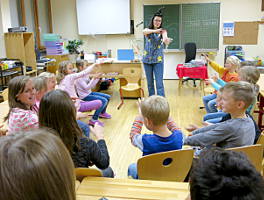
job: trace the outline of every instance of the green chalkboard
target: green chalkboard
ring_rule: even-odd
[[[179,49],[179,25],[180,19],[179,21],[180,14],[179,9],[180,11],[180,5],[145,5],[144,8],[144,27],[148,27],[154,14],[159,8],[164,7],[163,14],[163,28],[167,30],[168,32],[168,36],[172,38],[173,38],[173,40],[171,44],[170,44],[168,48],[171,49]]]
[[[199,3],[197,4],[178,4],[156,5],[144,5],[144,27],[148,27],[152,16],[159,8],[164,7],[163,14],[164,15],[163,22],[163,27],[168,30],[169,37],[173,38],[173,42],[169,45],[168,49],[183,49],[185,43],[190,42],[195,42],[198,49],[218,49],[219,45],[219,31],[220,9],[220,3]]]
[[[182,36],[181,49],[183,46],[186,42],[195,42],[198,49],[218,49],[219,39],[219,29],[220,7],[220,3],[204,3],[202,4],[182,4],[182,11]]]

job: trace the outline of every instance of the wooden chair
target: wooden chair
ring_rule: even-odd
[[[91,168],[75,168],[76,179],[81,182],[83,179],[84,178],[88,176],[97,177],[102,177],[102,172],[97,169]]]
[[[1,96],[2,96],[4,101],[8,100],[8,88],[7,88],[2,91]]]
[[[230,150],[238,152],[243,152],[248,158],[255,167],[257,171],[261,172],[262,171],[262,167],[263,151],[263,146],[259,144],[257,144],[255,145],[244,146],[242,147],[229,148],[226,150]]]
[[[143,157],[138,160],[137,165],[139,179],[152,180],[172,181],[183,182],[186,177],[192,165],[193,157],[194,153],[193,149],[181,149],[183,150],[178,150],[159,153],[148,155]]]
[[[144,91],[139,83],[139,82],[141,79],[142,70],[139,68],[124,68],[122,73],[124,77],[125,81],[126,79],[127,84],[123,86],[120,86],[120,90],[119,88],[120,94],[121,102],[118,107],[119,110],[124,103],[124,98],[122,92],[123,91],[128,91],[130,92],[140,90],[140,94],[141,98],[144,97]]]
[[[257,144],[262,144],[260,145],[264,146],[264,132],[262,132],[259,137],[256,143]]]

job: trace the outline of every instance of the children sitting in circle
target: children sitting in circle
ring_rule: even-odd
[[[81,72],[75,73],[74,70],[72,63],[69,61],[64,61],[59,64],[59,67],[57,77],[58,89],[60,89],[66,91],[75,102],[75,105],[77,109],[77,111],[82,112],[90,111],[91,110],[95,110],[99,109],[102,105],[102,101],[99,100],[87,101],[80,100],[76,92],[75,87],[75,81],[79,79],[89,75],[92,71],[96,71],[98,67],[99,64],[96,63],[91,65]],[[90,119],[90,124],[94,126],[94,121]],[[103,124],[98,121],[102,126]]]
[[[76,89],[80,99],[84,101],[88,101],[99,100],[102,102],[102,105],[97,109],[92,117],[92,120],[90,120],[90,124],[93,125],[97,122],[101,125],[103,123],[98,120],[99,117],[109,119],[111,118],[111,115],[106,112],[107,106],[109,102],[111,96],[110,95],[98,92],[92,92],[92,90],[96,85],[100,79],[99,79],[102,74],[103,73],[96,73],[92,79],[91,80],[88,76],[77,79],[75,83]],[[79,72],[83,71],[84,70],[88,67],[89,67],[87,61],[81,60],[77,60],[76,64],[76,68],[77,66]]]
[[[240,60],[235,56],[231,56],[227,57],[226,62],[224,67],[211,60],[205,55],[205,58],[211,67],[218,73],[222,80],[226,81],[224,82],[229,82],[231,81],[236,82],[239,80],[238,77],[237,70],[239,69],[240,65]],[[216,103],[216,93],[215,93],[203,97],[203,102],[207,113],[210,113],[217,112]],[[218,80],[217,76],[216,78],[215,76],[216,81]]]

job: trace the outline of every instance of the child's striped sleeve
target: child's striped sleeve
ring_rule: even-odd
[[[180,130],[180,128],[179,128],[171,117],[170,116],[167,122],[167,128],[172,132],[176,130]]]
[[[139,116],[137,116],[134,121],[130,132],[130,137],[132,144],[133,142],[133,140],[134,136],[142,134],[141,133],[141,132],[143,124],[143,118]]]

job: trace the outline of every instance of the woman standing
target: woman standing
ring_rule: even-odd
[[[164,96],[165,96],[163,81],[164,61],[163,56],[164,58],[163,54],[164,42],[167,46],[171,41],[172,39],[167,37],[167,31],[163,29],[162,28],[162,15],[160,11],[156,12],[158,13],[155,13],[151,20],[149,27],[144,29],[143,33],[145,37],[145,47],[144,51],[143,58],[144,67],[147,79],[148,85],[149,96],[155,95],[154,82],[154,76],[155,74],[155,79],[156,85],[157,95]]]

